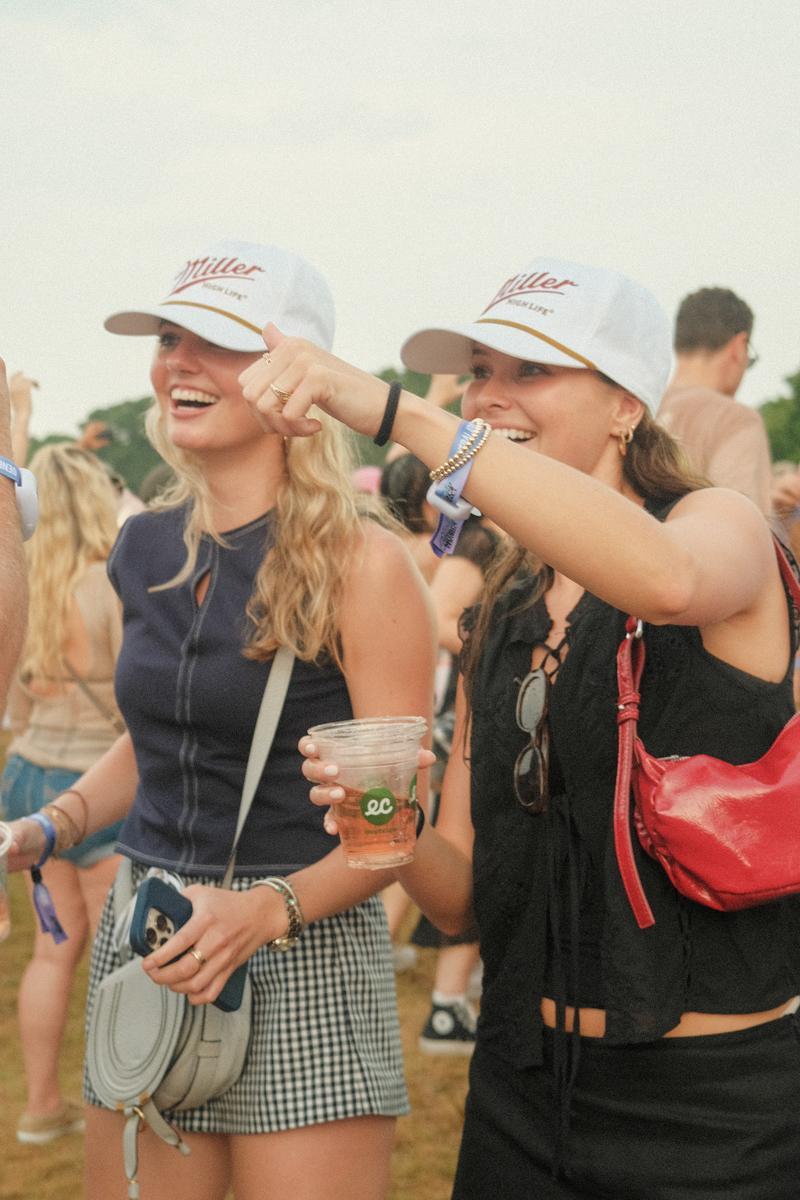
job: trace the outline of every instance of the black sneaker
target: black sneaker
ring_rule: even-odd
[[[476,1018],[472,1010],[468,1005],[459,1002],[452,1005],[443,1005],[433,1004],[429,1015],[418,1041],[419,1048],[423,1053],[449,1055],[472,1055],[476,1037]]]

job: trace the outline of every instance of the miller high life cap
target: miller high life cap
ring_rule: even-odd
[[[335,328],[334,302],[329,287],[321,274],[302,257],[275,246],[225,240],[209,246],[176,267],[163,299],[154,305],[114,313],[104,321],[105,328],[114,333],[128,335],[155,335],[164,320],[182,327],[216,345],[236,351],[254,352],[265,349],[261,332],[265,324],[272,321],[287,335],[301,337],[330,350]]]
[[[472,344],[477,343],[520,359],[552,365],[598,370],[640,399],[654,412],[661,399],[671,367],[671,329],[669,320],[652,293],[620,273],[549,257],[540,257],[505,280],[473,322],[459,327],[423,329],[407,339],[400,353],[406,367],[422,373],[467,373],[470,369]]]

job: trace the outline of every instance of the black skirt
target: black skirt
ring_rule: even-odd
[[[560,1177],[554,1180],[552,1169],[558,1100],[553,1083],[553,1033],[545,1029],[545,1059],[542,1066],[521,1070],[482,1047],[480,1037],[472,1061],[462,1143],[453,1200],[482,1200],[494,1194],[529,1200],[796,1200],[800,1195],[800,1019],[795,1014],[739,1032],[701,1037],[671,1038],[641,1045],[611,1046],[598,1039],[583,1038]]]

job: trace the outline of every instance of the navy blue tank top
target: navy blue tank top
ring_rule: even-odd
[[[187,873],[222,875],[232,846],[250,742],[271,664],[243,657],[251,628],[245,613],[256,573],[275,534],[272,513],[224,535],[227,548],[203,536],[194,575],[180,586],[157,592],[147,590],[172,578],[186,561],[182,536],[185,508],[136,515],[125,523],[109,560],[109,576],[123,603],[124,638],[115,676],[118,702],[132,736],[139,776],[135,801],[120,834],[119,850],[137,860]],[[318,860],[335,846],[322,825],[323,810],[310,803],[296,742],[309,727],[318,722],[351,718],[352,711],[344,676],[329,663],[296,662],[274,742],[238,848],[236,874],[287,873]],[[201,605],[195,600],[196,583],[208,573],[208,589]]]

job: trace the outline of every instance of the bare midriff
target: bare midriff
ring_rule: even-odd
[[[676,1026],[663,1035],[667,1038],[674,1037],[704,1036],[739,1031],[775,1020],[792,1010],[797,1001],[796,997],[787,1000],[773,1009],[748,1014],[718,1014],[694,1012],[685,1012]],[[603,1009],[581,1007],[580,1012],[580,1032],[582,1036],[600,1038],[605,1036],[606,1014]],[[544,1024],[550,1028],[556,1028],[556,1002],[546,996],[541,1001],[540,1010]],[[572,1032],[575,1010],[567,1005],[565,1025],[567,1031]]]

